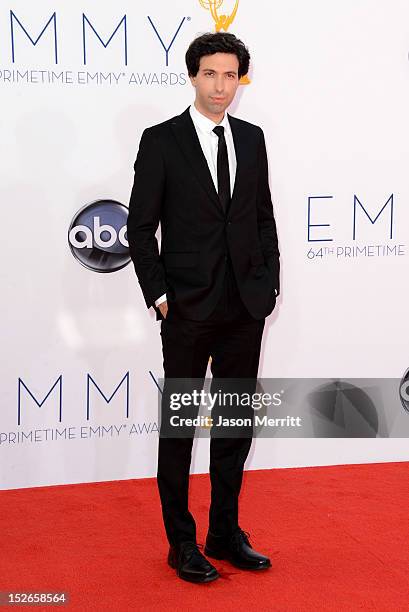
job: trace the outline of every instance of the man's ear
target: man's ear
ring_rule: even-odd
[[[196,87],[196,77],[190,76],[189,76],[191,83],[193,87]]]

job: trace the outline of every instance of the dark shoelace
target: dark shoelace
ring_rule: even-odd
[[[247,545],[251,547],[249,540],[250,536],[250,533],[242,530],[240,528],[233,534],[232,538],[234,542],[237,546],[239,545],[240,541],[242,541]]]
[[[182,554],[186,556],[188,560],[194,555],[198,556],[201,558],[203,556],[201,552],[200,553],[200,549],[204,549],[202,544],[196,544],[192,542],[193,543],[188,543],[181,547],[180,552],[180,557]]]

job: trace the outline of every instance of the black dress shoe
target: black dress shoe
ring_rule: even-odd
[[[200,551],[197,544],[193,542],[184,542],[178,547],[170,547],[168,558],[168,564],[176,570],[177,575],[181,578],[190,582],[199,583],[206,583],[217,579],[219,575],[215,567],[210,564]]]
[[[216,536],[209,532],[206,541],[206,545],[204,551],[207,556],[217,559],[226,559],[233,565],[241,569],[255,570],[271,568],[271,563],[269,558],[255,551],[251,546],[248,539],[249,534],[238,528],[230,537]]]

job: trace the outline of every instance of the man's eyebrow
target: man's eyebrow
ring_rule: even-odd
[[[232,69],[234,70],[229,70],[224,72],[224,74],[237,74],[238,72],[239,71]],[[211,68],[203,68],[203,71],[216,72],[216,70]]]

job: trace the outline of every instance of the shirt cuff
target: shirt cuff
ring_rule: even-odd
[[[156,300],[155,301],[155,306],[157,307],[162,303],[168,300],[167,299],[166,293],[165,293]]]

